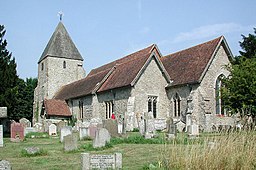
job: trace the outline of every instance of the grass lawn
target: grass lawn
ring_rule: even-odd
[[[63,146],[58,137],[54,138],[28,138],[24,141],[19,143],[10,142],[9,138],[4,138],[4,147],[0,149],[0,159],[8,160],[11,164],[14,170],[33,170],[43,170],[47,169],[51,170],[68,169],[81,169],[81,153],[86,152],[100,154],[112,154],[116,152],[121,152],[123,155],[123,169],[129,169],[133,170],[146,168],[150,163],[154,163],[154,165],[163,164],[162,169],[256,169],[256,133],[254,132],[246,133],[248,132],[225,134],[203,134],[197,139],[188,139],[186,135],[180,133],[177,138],[167,144],[163,138],[164,134],[162,132],[158,139],[148,140],[138,138],[138,134],[134,132],[129,134],[129,136],[137,136],[137,138],[132,138],[132,140],[116,140],[111,142],[113,147],[98,151],[87,151],[81,146],[88,145],[93,141],[78,141],[79,150],[72,152],[64,152]],[[44,150],[48,153],[42,156],[26,157],[22,155],[22,148],[35,146]],[[207,146],[211,141],[211,147]],[[151,142],[156,144],[149,144]]]

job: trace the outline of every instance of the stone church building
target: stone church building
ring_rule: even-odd
[[[163,56],[155,43],[151,45],[133,53],[99,67],[92,70],[85,76],[85,72],[83,68],[83,59],[64,26],[60,21],[38,62],[38,85],[35,90],[33,122],[41,122],[46,119],[69,119],[72,117],[77,118],[77,120],[90,122],[93,119],[103,120],[110,119],[113,113],[117,119],[128,119],[124,122],[132,122],[131,129],[138,127],[137,120],[143,118],[145,112],[152,112],[156,122],[164,121],[168,118],[172,118],[177,123],[181,122],[188,125],[192,123],[199,125],[202,130],[209,131],[215,126],[222,125],[233,125],[234,121],[226,112],[220,98],[221,94],[220,90],[222,77],[226,77],[230,74],[224,67],[229,64],[233,57],[226,41],[223,36],[178,52]]]

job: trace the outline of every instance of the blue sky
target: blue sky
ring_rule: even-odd
[[[253,27],[256,27],[256,12],[255,8],[256,4],[256,0],[208,0],[135,0],[45,0],[6,0],[1,2],[0,19],[0,24],[5,25],[7,32],[5,37],[8,43],[8,50],[12,52],[16,60],[18,67],[18,73],[21,78],[32,77],[37,77],[37,63],[45,47],[56,27],[59,21],[58,12],[63,11],[63,22],[69,33],[84,59],[84,67],[87,73],[92,69],[148,46],[154,43],[157,44],[162,54],[166,55],[195,45],[215,38],[219,36],[224,35],[234,55],[238,55],[240,50],[239,41],[241,41],[241,34],[247,35],[253,32]]]

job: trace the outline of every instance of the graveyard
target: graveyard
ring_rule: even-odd
[[[122,154],[122,168],[127,169],[205,169],[206,167],[212,169],[256,169],[255,161],[256,149],[255,143],[256,141],[256,135],[255,131],[248,132],[242,131],[240,132],[203,133],[196,138],[191,138],[185,133],[178,133],[175,139],[167,140],[165,132],[157,132],[157,138],[146,139],[137,132],[128,132],[125,136],[113,138],[107,143],[105,147],[93,148],[93,140],[86,138],[82,140],[77,140],[77,148],[71,151],[65,151],[65,143],[60,142],[60,136],[50,136],[46,133],[32,132],[26,135],[23,141],[19,142],[12,142],[8,136],[3,139],[4,146],[0,148],[0,160],[9,160],[13,169],[82,169],[82,163],[81,158],[83,153],[102,155],[118,153]],[[24,153],[25,148],[39,148],[40,153],[36,155]],[[77,135],[75,132],[73,135]]]

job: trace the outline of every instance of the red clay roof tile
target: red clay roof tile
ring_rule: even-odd
[[[45,110],[47,115],[54,116],[72,116],[72,115],[66,102],[61,100],[49,99],[50,100],[45,99],[44,102]]]
[[[161,58],[161,60],[165,68],[170,76],[172,81],[173,81],[172,86],[179,85],[197,83],[200,81],[200,78],[203,73],[213,54],[222,37],[219,37],[215,39],[184,50],[171,54]]]

